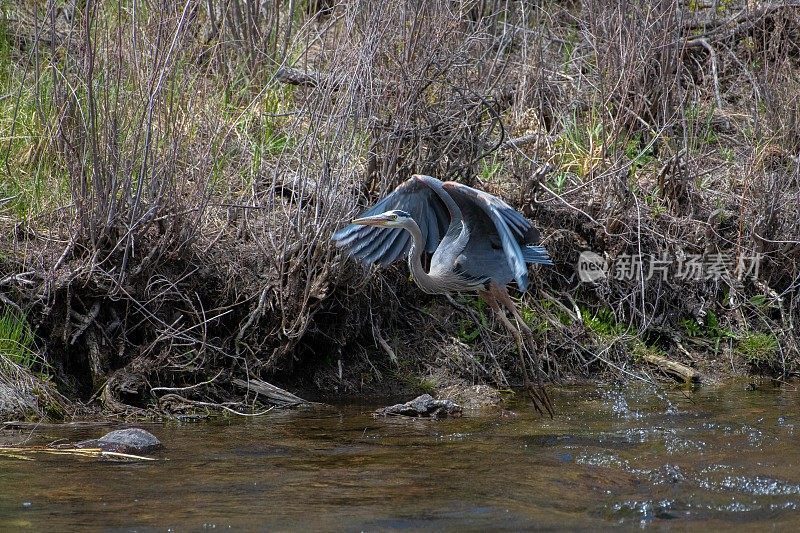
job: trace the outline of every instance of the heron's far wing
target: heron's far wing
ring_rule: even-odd
[[[522,248],[522,254],[526,263],[549,265],[554,265],[545,246],[526,246]]]
[[[531,224],[530,221],[519,212],[501,199],[487,193],[482,193],[489,197],[493,200],[493,204],[496,208],[499,215],[507,222],[514,232],[520,246],[527,245],[538,245],[541,239],[538,229]],[[523,254],[525,253],[523,247]]]
[[[460,196],[473,202],[492,220],[499,236],[506,259],[520,290],[525,291],[527,287],[528,270],[525,256],[520,246],[520,242],[530,230],[532,226],[528,220],[502,200],[490,194],[456,182],[446,182],[443,186],[453,197]]]
[[[392,193],[379,201],[372,207],[358,216],[361,217],[371,216],[396,209],[408,212],[420,227],[426,251],[433,253],[444,235],[450,222],[450,215],[436,188],[441,189],[441,182],[437,179],[425,176],[413,176],[395,189]],[[345,249],[354,257],[367,264],[377,263],[385,266],[406,255],[411,244],[410,234],[406,231],[398,228],[385,228],[374,226],[364,226],[350,224],[336,232],[332,238],[337,245]]]
[[[459,186],[469,189],[482,200],[482,206],[490,206],[495,213],[520,237],[523,238],[533,231],[538,239],[538,233],[529,221],[520,213],[501,199],[496,196],[490,194],[467,186],[459,184]],[[538,244],[520,240],[520,243],[524,242],[527,244]]]

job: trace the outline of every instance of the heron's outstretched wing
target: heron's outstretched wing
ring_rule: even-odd
[[[442,187],[460,204],[468,202],[477,206],[492,222],[499,238],[507,264],[520,290],[525,291],[527,286],[528,271],[526,263],[531,262],[547,264],[550,260],[544,247],[530,247],[531,244],[538,244],[538,232],[524,216],[499,198],[490,194],[456,182],[445,182]],[[490,235],[479,236],[471,235],[470,240],[481,238],[490,239]],[[462,210],[466,214],[469,210]]]
[[[441,196],[446,194],[442,188],[442,181],[432,177],[415,175],[400,185],[390,194],[358,217],[366,217],[397,209],[408,212],[419,226],[424,242],[424,250],[433,254],[448,229],[451,217],[447,207]],[[387,228],[350,224],[335,233],[332,238],[337,245],[347,250],[353,256],[367,264],[377,263],[385,266],[406,255],[411,245],[411,235],[401,228]]]
[[[522,248],[522,253],[526,263],[552,265],[553,263],[546,248],[543,246],[533,246],[529,245]]]

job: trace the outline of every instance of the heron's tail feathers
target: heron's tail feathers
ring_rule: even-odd
[[[552,265],[553,263],[545,247],[543,246],[526,246],[522,248],[522,255],[525,262],[528,263],[548,265]]]

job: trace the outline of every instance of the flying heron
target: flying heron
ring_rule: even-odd
[[[362,263],[386,266],[407,255],[410,270],[416,284],[426,293],[449,295],[458,292],[475,292],[484,300],[515,338],[519,352],[525,387],[531,395],[535,408],[540,411],[544,408],[552,416],[552,405],[542,383],[540,357],[535,352],[538,388],[532,387],[528,376],[523,337],[532,342],[533,335],[510,296],[506,287],[514,279],[520,291],[525,292],[528,282],[528,263],[552,265],[546,248],[539,245],[539,233],[525,217],[498,197],[456,182],[443,182],[430,176],[414,175],[348,225],[334,234],[333,240]],[[431,254],[429,272],[423,267],[422,258],[425,252]],[[510,311],[516,322],[516,328],[503,311],[503,306]]]

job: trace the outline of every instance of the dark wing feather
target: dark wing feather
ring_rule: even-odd
[[[446,231],[450,221],[450,215],[446,206],[434,188],[441,188],[441,182],[435,178],[424,176],[414,176],[398,186],[394,191],[365,212],[361,213],[359,217],[373,216],[388,211],[398,209],[408,212],[419,226],[424,240],[424,249],[431,254],[435,251]],[[385,266],[405,256],[411,246],[411,238],[407,231],[396,228],[386,228],[351,224],[335,232],[332,238],[336,244],[364,263],[377,263]]]
[[[393,228],[380,232],[373,241],[368,240],[364,241],[367,245],[361,249],[362,242],[359,245],[359,249],[352,252],[363,258],[364,262],[371,263],[379,261],[393,245],[400,235],[404,230],[397,228]]]
[[[526,263],[549,265],[554,265],[550,258],[549,254],[544,246],[526,246],[522,248],[522,253]]]
[[[479,207],[491,220],[500,239],[501,246],[510,270],[520,290],[526,291],[528,272],[525,255],[521,247],[528,244],[527,240],[538,237],[538,233],[524,216],[515,210],[502,200],[492,195],[455,182],[445,182],[444,187],[459,203],[469,201]],[[489,235],[482,236],[471,235],[470,240],[483,237],[489,239]]]

